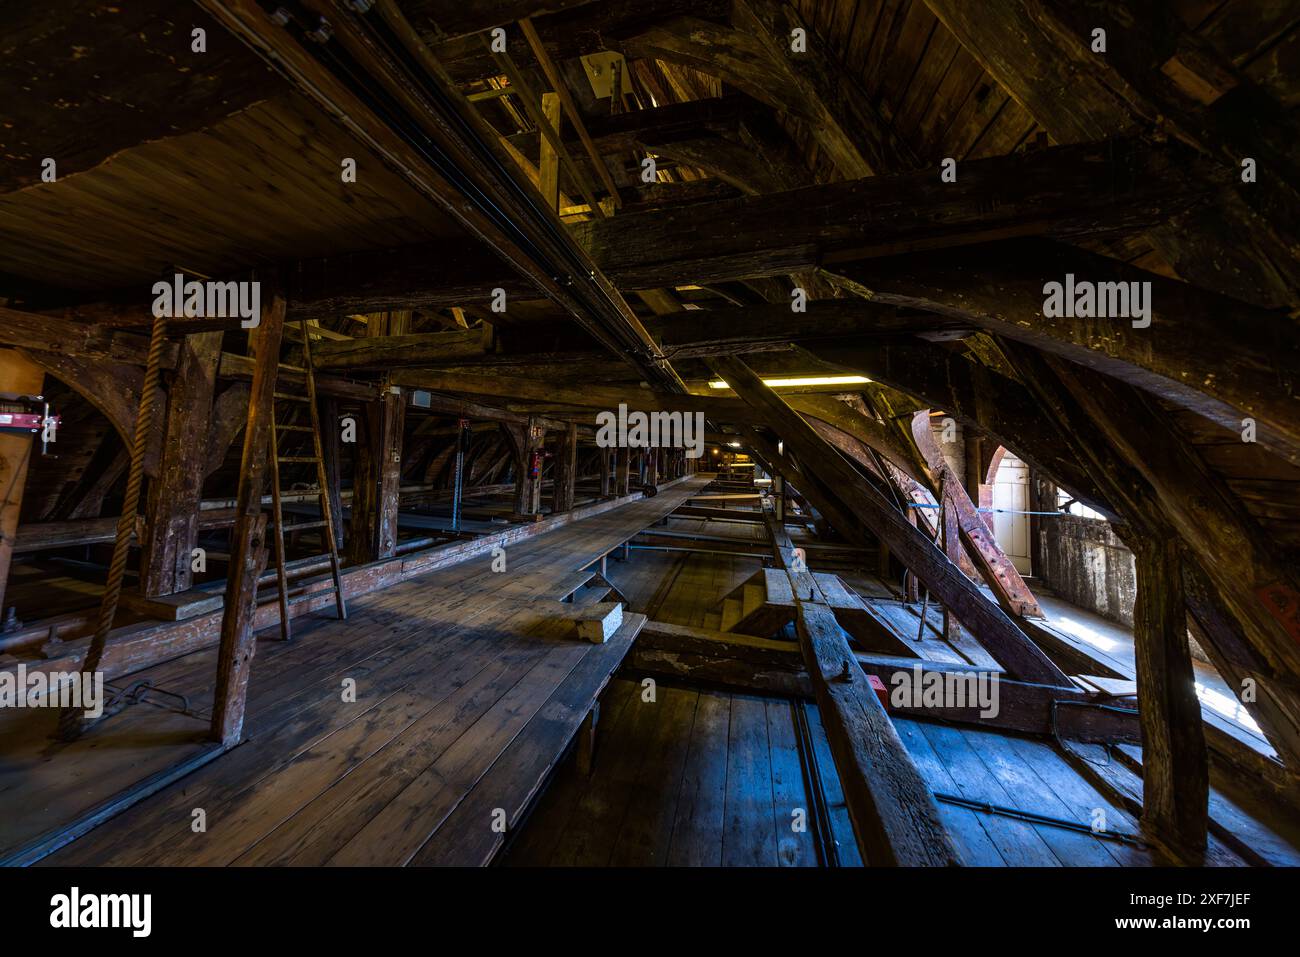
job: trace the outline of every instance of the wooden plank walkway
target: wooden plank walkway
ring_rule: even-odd
[[[493,555],[480,556],[356,600],[347,623],[323,619],[291,644],[262,639],[252,671],[245,744],[109,821],[45,860],[49,864],[176,865],[285,864],[486,864],[540,787],[645,621],[634,613],[604,646],[579,642],[555,612],[554,599],[572,590],[576,573],[668,513],[709,481],[699,475],[637,501],[507,547],[504,571],[493,571]],[[208,649],[142,672],[159,686],[208,703],[215,651]],[[0,793],[13,813],[19,813],[26,782]],[[200,809],[205,828],[194,829]]]
[[[662,685],[650,700],[636,681],[614,680],[601,711],[595,772],[589,779],[568,759],[502,862],[514,866],[817,866],[819,862],[810,820],[812,799],[806,788],[792,710],[806,706],[789,700]],[[859,863],[847,815],[840,815],[833,835],[853,863]],[[832,762],[823,783],[838,788]]]

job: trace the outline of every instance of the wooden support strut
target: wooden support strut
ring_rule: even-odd
[[[887,501],[832,447],[741,360],[731,357],[710,359],[711,367],[747,402],[765,415],[800,461],[803,472],[814,474],[828,492],[848,506],[848,514],[857,520],[840,532],[851,536],[865,524],[877,538],[886,541],[892,552],[921,578],[933,595],[945,604],[1008,671],[1009,675],[1025,681],[1068,687],[1071,681],[995,604],[991,602],[943,555],[939,548],[908,521],[891,502]]]
[[[814,689],[863,859],[873,865],[924,866],[949,866],[959,864],[958,855],[925,782],[853,654],[829,604],[812,574],[796,553],[788,533],[767,511],[773,554],[786,571],[797,607],[796,626],[800,648]]]
[[[616,207],[622,204],[619,192],[585,125],[583,118],[560,72],[542,43],[530,19],[524,18],[519,21],[519,25],[545,75],[559,97],[575,129],[578,133],[589,158]],[[593,208],[593,213],[599,215],[598,209]]]
[[[286,301],[278,292],[263,312],[262,321],[252,334],[256,355],[238,489],[237,512],[221,630],[211,730],[212,737],[228,748],[238,744],[242,736],[248,680],[255,649],[253,626],[256,613],[257,583],[266,562],[265,534],[266,520],[261,504],[274,411],[274,398]]]
[[[1161,537],[1131,535],[1128,540],[1136,559],[1138,592],[1134,615],[1138,700],[1143,741],[1143,827],[1179,852],[1200,852],[1206,848],[1209,789],[1208,759],[1202,718],[1189,649],[1179,540],[1171,531]]]

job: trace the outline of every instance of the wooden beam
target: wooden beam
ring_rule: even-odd
[[[519,20],[519,25],[547,79],[560,99],[586,151],[590,161],[616,206],[621,204],[619,193],[602,158],[597,150],[587,130],[582,116],[563,77],[547,51],[530,19],[526,17]],[[597,206],[592,212],[599,215]]]
[[[1009,341],[1001,346],[1039,402],[1045,418],[1054,419],[1082,462],[1086,462],[1125,520],[1147,539],[1164,540],[1172,527],[1217,590],[1219,600],[1239,624],[1263,667],[1247,674],[1281,706],[1281,714],[1262,712],[1241,685],[1232,688],[1291,767],[1300,762],[1300,712],[1292,705],[1300,661],[1299,626],[1294,611],[1300,600],[1293,566],[1282,558],[1252,519],[1242,516],[1240,505],[1153,403],[1132,387]],[[1230,646],[1215,651],[1226,659],[1244,661]],[[1222,631],[1208,630],[1206,639],[1213,642]],[[1120,535],[1128,534],[1125,524],[1115,526]]]
[[[249,384],[241,381],[228,386],[214,402],[211,415],[211,428],[207,450],[206,474],[211,474],[224,464],[229,449],[237,434],[245,427],[249,400]]]
[[[400,365],[417,365],[430,362],[471,359],[484,355],[481,330],[470,330],[356,338],[344,341],[322,341],[312,346],[313,367],[323,370],[384,370]]]
[[[670,394],[632,387],[620,388],[587,386],[571,387],[531,379],[443,372],[438,370],[404,370],[393,373],[392,381],[401,385],[438,391],[543,402],[616,412],[620,403],[626,403],[629,410],[690,412],[699,411],[726,421],[751,422],[754,417],[747,405],[735,399],[706,396]]]
[[[792,409],[738,358],[711,359],[712,368],[743,398],[763,414],[801,463],[801,468],[829,488],[876,537],[887,542],[892,552],[925,583],[931,592],[956,614],[1013,678],[1067,687],[1071,682],[1029,638],[922,534]],[[852,529],[840,531],[852,535]]]
[[[516,515],[539,515],[541,506],[541,457],[545,431],[536,421],[530,419],[526,424],[502,426],[511,443],[514,459],[515,483],[514,506]],[[538,459],[536,471],[533,467],[534,458]]]
[[[375,400],[379,388],[372,383],[358,382],[336,376],[319,374],[315,377],[318,393],[365,402]],[[219,377],[248,381],[254,377],[256,365],[255,359],[223,351],[218,372]],[[283,366],[280,373],[281,380],[298,388],[305,388],[306,380],[305,371],[295,367]]]
[[[48,354],[78,359],[109,360],[141,366],[145,364],[149,347],[149,337],[93,323],[93,316],[97,306],[82,306],[77,314],[91,313],[92,317],[73,318],[48,312],[33,312],[0,305],[0,345],[16,346]],[[175,365],[174,347],[170,347],[164,357],[163,368],[171,368]],[[148,326],[152,317],[142,309],[137,315],[143,325]]]
[[[574,488],[576,476],[577,425],[571,422],[568,427],[560,433],[556,449],[553,477],[553,493],[552,512],[557,513],[571,510],[574,503]]]
[[[595,198],[593,187],[584,170],[578,166],[561,139],[558,123],[550,123],[545,112],[545,94],[536,93],[509,53],[493,51],[489,40],[484,36],[484,43],[518,95],[518,100],[523,106],[530,120],[540,133],[543,140],[569,170],[584,200],[597,219],[604,215]],[[549,202],[546,195],[541,189],[540,170],[537,187],[544,203]],[[558,201],[549,207],[552,212],[558,212]]]
[[[412,0],[402,6],[414,26],[423,31],[427,30],[444,40],[469,36],[487,31],[494,27],[506,26],[527,16],[543,17],[573,11],[592,5],[596,0],[479,0],[473,3],[465,3],[458,0]],[[581,11],[585,17],[593,15],[588,11]]]
[[[968,357],[937,344],[911,339],[881,341],[841,339],[832,346],[813,342],[803,345],[811,354],[918,398],[924,407],[944,410],[957,420],[988,435],[1043,472],[1078,499],[1109,515],[1115,515],[1114,508],[1054,424],[1042,416],[1038,400],[1023,384]]]
[[[631,459],[630,450],[627,446],[619,446],[616,450],[615,483],[615,496],[620,497],[628,495],[630,490],[630,463]]]
[[[818,266],[913,251],[946,248],[1024,235],[1071,239],[1108,232],[1130,232],[1163,221],[1203,199],[1225,178],[1221,171],[1207,170],[1195,156],[1172,146],[1157,147],[1130,140],[1116,140],[966,162],[957,183],[941,183],[934,170],[870,177],[763,196],[639,214],[633,217],[573,224],[573,235],[613,279],[634,289],[782,274]]]
[[[1300,352],[1292,321],[1284,314],[1267,310],[1072,247],[1040,241],[1013,240],[981,246],[873,260],[844,267],[838,273],[871,301],[929,310],[1027,344],[1120,379],[1239,433],[1244,415],[1257,419],[1259,442],[1294,462],[1300,462]],[[1108,298],[1128,302],[1130,290],[1147,289],[1141,298],[1149,311],[1147,318],[1046,316],[1045,282],[1065,284],[1069,275],[1080,288],[1086,283],[1099,290],[1098,310]],[[1116,297],[1107,297],[1107,288],[1118,290]],[[1233,331],[1251,329],[1249,337]]]
[[[522,15],[533,16],[538,33],[554,60],[561,61],[609,49],[620,40],[640,33],[650,25],[671,17],[686,14],[723,21],[729,16],[731,0],[602,0],[598,7],[583,6],[542,15],[533,8],[524,10]],[[419,28],[428,41],[432,53],[458,83],[464,84],[498,75],[496,64],[484,56],[479,30],[467,35],[442,38],[426,18]],[[530,48],[524,37],[516,31],[507,31],[507,52],[520,63],[530,54]],[[477,18],[480,2],[464,5],[470,12],[456,15]],[[422,3],[440,2],[445,0],[417,0]],[[517,13],[523,4],[513,4]],[[507,20],[494,25],[507,26]]]
[[[359,564],[394,556],[397,543],[401,456],[405,409],[400,392],[386,391],[378,401],[367,404],[362,411],[354,469],[352,503],[347,555],[350,563]]]
[[[374,28],[358,17],[332,18],[333,40],[386,93],[390,107],[379,114],[317,58],[312,42],[279,27],[255,0],[198,0],[199,4],[291,81],[307,98],[342,122],[353,135],[404,176],[405,180],[493,250],[603,344],[618,351],[650,381],[673,388],[678,384],[670,369],[659,363],[635,314],[584,251],[559,229],[556,216],[544,208],[536,194],[520,190],[493,131],[457,90],[452,79],[393,3],[380,4],[376,11],[403,50],[396,51],[375,40]],[[428,142],[462,170],[473,170],[473,187],[449,180],[427,157]],[[443,94],[431,97],[422,90],[431,81]]]
[[[950,333],[954,338],[977,328],[974,322],[853,298],[808,301],[804,312],[793,312],[790,303],[759,304],[718,309],[686,311],[657,316],[646,321],[646,327],[664,351],[675,359],[694,358],[769,350],[793,342],[835,339],[842,336],[902,335]]]
[[[798,643],[652,621],[648,621],[633,649],[632,663],[637,670],[682,679],[695,678],[753,693],[814,696]],[[1048,737],[1059,736],[1076,741],[1141,743],[1141,729],[1136,715],[1080,705],[1109,703],[1125,711],[1133,702],[1116,702],[1109,695],[1014,681],[998,676],[998,713],[981,716],[979,707],[917,707],[888,705],[890,714],[959,723],[975,727],[996,728]],[[940,663],[912,658],[853,652],[858,665],[866,674],[878,677],[887,688],[898,687],[897,675],[940,675],[967,675],[980,670],[974,666]],[[1073,707],[1057,707],[1065,701]]]
[[[960,861],[928,787],[859,665],[830,607],[811,573],[795,560],[793,545],[783,526],[771,520],[772,550],[787,574],[796,604],[796,629],[803,660],[813,686],[863,860],[873,865],[922,866],[952,866]]]
[[[1134,614],[1135,656],[1143,750],[1143,827],[1177,850],[1203,851],[1206,845],[1209,772],[1200,701],[1197,696],[1187,634],[1187,611],[1184,603],[1179,540],[1173,535],[1156,540],[1136,534],[1128,537],[1136,559],[1138,591]]]
[[[213,738],[229,748],[239,743],[242,735],[248,681],[256,646],[253,636],[258,578],[266,565],[267,551],[265,544],[266,518],[261,506],[274,412],[274,396],[285,311],[284,298],[277,293],[264,308],[261,323],[251,332],[251,343],[257,358],[253,376],[238,490],[236,522],[231,541],[231,559],[222,618],[211,732]]]
[[[28,361],[38,366],[76,392],[105,417],[118,433],[124,444],[132,444],[144,378],[143,369],[131,365],[111,364],[102,361],[25,349],[20,349],[19,353]],[[144,466],[146,475],[154,476],[157,472],[162,430],[161,423],[155,420],[156,425],[146,454]]]
[[[1087,145],[967,162],[957,184],[942,184],[928,171],[789,190],[781,193],[651,211],[570,226],[600,271],[621,288],[646,289],[795,273],[818,266],[915,250],[946,248],[1021,235],[1046,235],[1069,240],[1095,232],[1134,230],[1201,199],[1208,187],[1188,183],[1187,157],[1174,149],[1123,142]],[[375,251],[363,250],[295,262],[288,275],[289,309],[306,319],[401,308],[485,305],[493,288],[503,288],[511,298],[539,299],[545,292],[511,272],[497,256],[470,245],[442,241]],[[141,309],[138,322],[148,325],[148,314]]]
[[[1300,591],[1295,568],[1242,509],[1240,502],[1169,423],[1162,410],[1128,386],[1051,358],[1047,363],[1124,467],[1141,478],[1145,495],[1156,505],[1130,504],[1131,513],[1157,509],[1193,554],[1254,647],[1269,665],[1267,671],[1251,675],[1276,700],[1289,700],[1290,694],[1281,690],[1300,685]],[[1288,706],[1289,719],[1283,726],[1272,725],[1279,736],[1271,740],[1292,765],[1300,759],[1300,708]],[[1251,710],[1254,702],[1243,702]]]
[[[909,431],[934,476],[945,515],[945,542],[950,519],[968,549],[976,567],[1007,613],[1015,616],[1041,618],[1045,617],[1038,603],[1015,566],[1002,550],[966,492],[958,475],[952,470],[935,441],[930,425],[928,409],[912,414]]]
[[[560,158],[558,153],[551,145],[547,135],[540,136],[538,169],[539,177],[539,189],[543,198],[552,209],[558,211],[561,205],[560,182]],[[559,97],[554,93],[542,93],[541,114],[556,138],[560,137],[561,125],[561,105]]]
[[[150,483],[141,548],[139,592],[146,597],[164,596],[188,590],[193,583],[192,552],[198,541],[198,511],[207,470],[213,401],[223,333],[207,332],[187,337],[181,342],[175,375],[168,391],[164,441],[158,478]]]
[[[719,97],[665,104],[628,112],[592,118],[586,123],[597,148],[604,155],[628,153],[706,134],[713,136],[734,133],[744,119],[766,112],[767,106],[746,94],[729,93]]]
[[[1216,202],[1149,231],[1147,236],[1183,279],[1268,308],[1297,303],[1300,269],[1296,264],[1294,225],[1279,232],[1275,222],[1258,213],[1268,205],[1295,223],[1294,118],[1281,115],[1278,105],[1246,85],[1198,109],[1160,68],[1181,51],[1204,51],[1205,44],[1175,20],[1169,4],[1145,5],[1137,15],[1122,14],[1105,4],[1075,5],[1048,0],[1003,0],[975,6],[961,0],[925,0],[926,4],[961,44],[1058,143],[1072,143],[1128,133],[1148,125],[1210,150],[1215,161],[1237,170],[1244,155],[1286,157],[1272,164],[1273,189],[1237,183]],[[1103,56],[1091,51],[1092,29],[1105,27],[1113,48]]]
[[[851,178],[919,168],[920,160],[862,89],[853,72],[837,58],[833,49],[801,15],[792,3],[775,0],[736,0],[732,21],[739,32],[755,40],[781,72],[784,99],[773,105],[802,117],[810,124],[813,136],[834,162],[842,177]],[[804,46],[798,51],[793,49],[794,30],[804,30]]]

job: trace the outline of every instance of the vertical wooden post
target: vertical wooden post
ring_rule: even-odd
[[[35,436],[27,434],[0,434],[0,617],[4,609],[4,598],[25,487]],[[42,395],[44,371],[13,349],[0,350],[0,391],[26,395]]]
[[[628,495],[630,488],[630,468],[631,456],[630,449],[625,446],[619,446],[616,451],[615,496],[622,497]]]
[[[591,776],[594,764],[596,726],[599,719],[600,703],[597,701],[581,723],[577,736],[577,767],[580,774],[584,776]]]
[[[140,592],[148,597],[169,595],[188,590],[193,583],[192,551],[197,544],[199,507],[207,463],[212,408],[223,334],[218,331],[186,336],[180,343],[177,367],[168,396],[162,457],[157,478],[150,483],[141,547]]]
[[[577,424],[571,422],[566,430],[559,435],[553,478],[552,510],[556,513],[572,510],[575,498],[577,435]]]
[[[610,450],[603,448],[598,448],[597,460],[599,464],[600,473],[599,478],[599,495],[602,499],[611,496],[611,473],[613,466],[613,459]]]
[[[261,323],[251,334],[256,359],[251,388],[237,498],[236,511],[218,657],[211,736],[229,748],[241,741],[248,681],[256,645],[253,634],[258,579],[266,563],[266,517],[261,507],[274,409],[274,398],[286,301],[278,292],[263,312]]]
[[[381,559],[394,557],[398,540],[402,451],[405,415],[404,397],[401,392],[390,389],[381,400],[382,423],[379,476],[377,557]]]
[[[344,527],[341,494],[341,430],[337,399],[331,396],[321,396],[318,400],[318,415],[321,431],[322,454],[327,486],[325,490],[330,504],[336,542],[341,552],[344,544]]]
[[[378,401],[366,403],[359,426],[357,455],[354,470],[351,522],[347,553],[352,564],[362,564],[395,555],[400,485],[401,446],[404,421],[404,408],[401,394],[386,392]]]
[[[515,458],[516,470],[515,493],[515,512],[524,515],[536,514],[540,509],[541,475],[539,470],[536,476],[530,475],[531,464],[534,453],[541,450],[545,435],[544,431],[531,416],[525,426],[510,426],[507,430],[511,440]]]
[[[547,136],[539,131],[540,147],[539,178],[540,190],[545,201],[552,210],[558,211],[560,207],[560,157]],[[558,93],[549,92],[541,94],[541,103],[542,115],[554,133],[559,134],[562,104]]]
[[[382,426],[382,408],[380,402],[368,402],[363,405],[358,416],[352,486],[351,512],[347,542],[347,556],[350,564],[362,564],[375,560],[378,550],[378,496]]]
[[[1164,536],[1128,535],[1136,561],[1138,593],[1134,611],[1138,700],[1143,741],[1143,827],[1178,851],[1196,853],[1206,848],[1209,782],[1208,761],[1200,703],[1195,692],[1194,675],[1189,648],[1179,539],[1171,533]]]

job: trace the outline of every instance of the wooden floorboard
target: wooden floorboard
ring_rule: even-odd
[[[611,682],[647,611],[659,620],[698,625],[719,609],[722,598],[761,567],[759,561],[735,555],[633,550],[630,562],[609,561],[607,576],[630,600],[626,625],[610,642],[599,646],[578,642],[552,604],[582,577],[575,574],[672,510],[701,479],[509,546],[505,574],[492,573],[490,557],[480,556],[355,600],[347,623],[320,616],[305,620],[294,643],[260,639],[250,684],[247,738],[239,747],[114,817],[45,859],[46,864],[368,864],[655,865],[812,866],[820,863],[816,827],[823,826],[842,866],[862,863],[819,716],[813,703],[664,684],[650,688],[629,668]],[[894,722],[930,789],[1088,825],[1099,811],[1110,828],[1136,834],[1138,825],[1121,801],[1079,771],[1054,741],[898,718]],[[168,765],[176,748],[198,746],[205,719],[137,704],[86,737],[81,762],[68,762],[42,738],[39,719],[6,726],[27,736],[27,768],[0,767],[0,811],[40,803],[41,815],[0,815],[0,829],[18,820],[55,828],[98,799]],[[967,865],[1124,866],[1164,863],[1157,853],[1085,834],[941,803],[941,813]],[[209,707],[215,652],[209,648],[134,675],[186,695],[201,713]],[[1258,826],[1249,809],[1218,793],[1218,813],[1275,864],[1295,854],[1285,836]],[[582,775],[568,747],[584,717],[599,697],[594,774]],[[670,528],[743,538],[766,535],[762,528],[705,518],[671,519]],[[930,626],[921,645],[945,660],[978,661],[979,654],[942,641]],[[819,776],[825,816],[815,821],[809,774]],[[912,630],[920,620],[895,601],[887,613]],[[859,594],[874,595],[871,575],[844,575]],[[196,808],[206,814],[207,830],[193,829]],[[808,719],[805,739],[795,714]]]
[[[482,811],[504,806],[521,816],[624,654],[645,618],[628,614],[624,627],[604,646],[580,642],[552,604],[575,574],[670,511],[707,481],[701,476],[663,489],[657,497],[636,501],[511,545],[504,574],[493,572],[491,556],[479,556],[355,600],[348,622],[321,621],[290,644],[260,640],[250,686],[247,740],[234,751],[65,848],[48,863],[184,864],[323,863],[338,864],[487,863],[504,835]],[[151,670],[160,683],[194,694],[210,693],[213,653],[202,651]],[[190,825],[195,807],[204,809],[208,829],[196,833]],[[444,848],[437,837],[450,820],[458,837]],[[355,682],[356,701],[344,700],[344,681]]]

